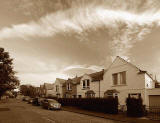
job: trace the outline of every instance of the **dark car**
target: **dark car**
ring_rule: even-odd
[[[42,104],[43,108],[50,109],[58,110],[61,109],[61,104],[56,101],[57,100],[51,99],[46,99],[44,100],[43,100]]]
[[[30,98],[31,97],[25,96],[21,99],[24,101],[28,102]]]
[[[41,107],[42,105],[42,104],[45,99],[46,98],[38,98],[38,102]]]
[[[40,105],[38,99],[38,97],[34,98],[33,97],[32,103],[33,105],[38,106]]]
[[[33,98],[29,98],[28,102],[30,105],[33,101]]]

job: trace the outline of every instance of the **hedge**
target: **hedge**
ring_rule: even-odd
[[[145,106],[143,105],[143,101],[141,97],[137,99],[138,98],[135,98],[131,97],[133,98],[129,97],[126,99],[127,111],[127,116],[136,117],[141,117],[145,115]]]
[[[62,106],[73,106],[88,110],[96,111],[101,112],[113,114],[117,114],[118,112],[118,98],[115,98],[111,97],[109,98],[60,98],[59,97],[58,102],[62,104]]]

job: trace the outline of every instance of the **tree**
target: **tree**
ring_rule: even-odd
[[[33,97],[39,96],[39,93],[37,92],[37,88],[31,85],[21,85],[20,88],[21,95],[22,93],[24,96],[28,96]]]
[[[5,49],[0,47],[0,99],[2,95],[8,90],[12,90],[16,88],[16,86],[18,86],[20,82],[19,81],[17,77],[15,75],[16,72],[13,69],[13,59],[10,58],[9,53],[4,51],[4,50]]]

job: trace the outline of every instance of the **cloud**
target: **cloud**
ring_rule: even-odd
[[[67,79],[69,76],[65,74],[61,73],[59,73],[55,71],[56,72],[45,73],[41,74],[37,73],[39,74],[35,73],[29,73],[19,74],[17,75],[21,81],[21,84],[28,84],[32,83],[32,85],[39,86],[40,84],[47,83],[54,83],[57,77],[58,78]]]
[[[22,38],[26,40],[30,40],[36,37],[53,37],[59,34],[61,34],[65,36],[76,35],[80,41],[90,41],[88,36],[91,32],[95,32],[101,29],[108,30],[108,35],[110,39],[108,44],[110,48],[110,55],[113,60],[117,55],[128,59],[129,55],[129,50],[132,48],[136,41],[141,40],[156,26],[160,26],[160,2],[155,0],[153,1],[139,0],[123,2],[122,0],[116,0],[115,2],[107,0],[106,1],[100,0],[99,2],[96,0],[91,1],[87,0],[86,2],[82,0],[78,0],[74,2],[70,1],[70,6],[65,9],[58,9],[52,13],[42,17],[37,21],[31,21],[24,24],[14,25],[11,27],[7,27],[0,30],[0,40],[11,38]]]
[[[96,71],[100,71],[104,68],[103,67],[94,65],[70,65],[72,66],[68,66],[63,69],[63,71],[68,71],[74,69],[86,69]]]

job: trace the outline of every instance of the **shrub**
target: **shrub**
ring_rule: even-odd
[[[60,98],[59,97],[58,102],[62,104],[62,106],[73,106],[78,107],[82,109],[95,111],[107,113],[113,114],[117,114],[118,112],[118,99],[116,98],[110,97],[112,98]]]
[[[141,117],[145,115],[145,107],[143,105],[143,101],[141,97],[137,99],[138,98],[133,98],[129,97],[126,99],[127,111],[127,116],[136,117]]]

